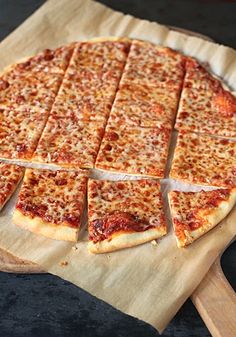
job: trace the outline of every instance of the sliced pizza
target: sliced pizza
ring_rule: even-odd
[[[22,167],[17,165],[13,165],[1,162],[0,165],[0,210],[3,210],[2,209],[14,192],[23,176],[24,171],[24,167]]]
[[[84,208],[88,174],[87,171],[67,171],[63,170],[59,171],[42,170],[36,169],[26,169],[25,175],[13,216],[13,223],[36,234],[40,234],[53,239],[69,241],[76,241],[81,224],[81,219]]]
[[[183,90],[181,96],[175,128],[179,130],[184,130],[206,134],[210,134],[232,138],[236,138],[236,97],[222,86],[222,83],[214,77],[202,66],[195,60],[189,57],[186,63],[186,75],[184,81]]]
[[[167,162],[168,150],[171,132],[171,129],[161,125],[154,128],[129,127],[124,125],[120,125],[119,128],[108,125],[105,132],[96,161],[95,167],[99,169],[111,171],[118,173],[132,174],[136,175],[151,176],[159,178],[164,178],[166,164]]]
[[[72,168],[92,168],[94,165],[104,131],[104,127],[103,123],[90,122],[86,122],[79,120],[75,117],[59,118],[52,116],[50,116],[41,137],[36,150],[32,159],[34,162]]]
[[[159,46],[145,41],[133,40],[127,61],[121,81],[121,86],[126,83],[133,83],[146,84],[149,86],[161,84],[167,88],[177,88],[178,91],[182,86],[185,69],[184,67],[185,63],[185,56],[167,47]]]
[[[180,92],[179,90],[167,90],[163,85],[153,86],[149,86],[145,84],[135,84],[131,82],[122,85],[118,91],[109,117],[109,123],[113,125],[117,125],[121,124],[133,126],[152,127],[158,126],[159,124],[164,122],[171,127],[172,122],[175,116],[177,109]]]
[[[194,133],[180,132],[178,136],[176,149],[175,150],[170,173],[170,178],[178,179],[188,183],[199,185],[204,185],[220,187],[231,187],[236,186],[236,142],[231,140],[212,137],[208,135],[201,135]]]
[[[30,160],[36,148],[39,139],[47,120],[48,114],[45,112],[40,112],[27,108],[22,107],[15,109],[0,109],[0,158],[27,160]]]
[[[88,187],[88,217],[89,239],[88,247],[91,252],[96,253],[100,253],[109,252],[120,249],[134,246],[159,238],[167,233],[167,226],[165,220],[159,182],[155,180],[144,180],[122,181],[115,181],[89,180]]]
[[[87,120],[106,120],[109,114],[123,70],[129,49],[130,43],[123,39],[115,41],[87,42],[78,43],[75,49],[69,66],[66,73],[53,108],[52,114],[58,117],[70,116],[74,114],[80,119]]]
[[[219,189],[210,191],[190,192],[170,191],[168,195],[171,211],[173,224],[178,246],[183,247],[187,246],[210,230],[226,217],[233,207],[236,201],[236,187],[229,189]]]

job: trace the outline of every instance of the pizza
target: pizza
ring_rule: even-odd
[[[171,132],[170,128],[160,125],[155,128],[151,128],[129,127],[125,125],[120,125],[119,128],[108,125],[105,132],[96,161],[95,167],[98,169],[112,171],[119,173],[132,174],[136,175],[151,176],[158,178],[164,178]]]
[[[164,215],[162,198],[160,190],[160,183],[156,180],[144,180],[122,181],[113,181],[89,180],[88,185],[88,217],[89,239],[88,247],[91,252],[98,253],[110,252],[118,249],[132,247],[159,238],[167,233],[167,227]]]
[[[53,50],[47,49],[37,55],[25,59],[8,67],[0,76],[0,159],[20,164],[24,161],[30,167],[40,164],[41,170],[27,169],[13,220],[20,226],[56,239],[75,240],[80,227],[88,174],[85,169],[95,169],[112,173],[162,179],[167,177],[168,152],[173,127],[177,113],[175,127],[179,132],[169,177],[191,184],[220,187],[219,194],[213,196],[219,204],[212,208],[217,215],[224,196],[236,186],[236,98],[221,81],[209,72],[194,59],[172,49],[145,41],[122,38],[99,38],[90,41],[76,42]],[[149,179],[123,182],[89,181],[89,250],[96,252],[111,251],[145,242],[165,234],[166,228],[163,213],[159,181]],[[201,228],[196,230],[188,223],[185,231],[189,238],[205,231],[210,220],[206,217]],[[205,201],[209,196],[202,191],[200,195]],[[13,170],[24,170],[15,166],[9,166]]]
[[[134,83],[145,84],[149,86],[161,84],[166,87],[166,90],[170,90],[174,88],[180,90],[182,86],[185,70],[185,56],[167,47],[159,46],[146,41],[133,40],[123,74],[120,85],[121,86],[126,83]]]
[[[177,143],[175,150],[170,173],[170,177],[179,180],[192,184],[199,185],[204,185],[229,188],[235,186],[236,186],[236,142],[232,141],[233,140],[212,137],[208,135],[201,135],[193,133],[180,132],[178,136]]]
[[[104,127],[103,123],[93,122],[85,122],[77,119],[76,117],[72,118],[69,117],[61,118],[50,116],[48,120],[32,159],[33,162],[53,165],[71,168],[92,168],[94,165],[104,131]]]
[[[18,226],[35,233],[40,234],[53,239],[69,241],[76,241],[80,227],[82,214],[84,208],[88,174],[86,170],[76,171],[64,171],[66,170],[55,171],[35,169],[26,169],[25,175],[13,216],[13,222]]]
[[[218,79],[214,77],[202,66],[195,60],[191,58],[188,58],[186,64],[186,73],[183,86],[175,128],[179,130],[186,130],[190,132],[197,132],[205,134],[210,134],[230,138],[236,138],[236,97],[222,86],[222,83]]]
[[[178,102],[180,93],[179,90],[167,90],[160,85],[155,87],[144,84],[135,84],[131,82],[122,85],[118,91],[113,105],[111,111],[109,119],[109,124],[116,125],[122,124],[131,126],[152,127],[157,126],[164,122],[171,127],[173,121],[177,110]]]
[[[220,221],[226,217],[236,202],[236,187],[228,189],[219,189],[210,191],[190,192],[171,191],[168,195],[174,229],[178,246],[183,247],[187,246],[217,225]]]
[[[53,107],[52,114],[58,117],[68,117],[75,114],[79,119],[88,120],[106,120],[109,114],[126,60],[130,44],[128,41],[107,41],[101,42],[99,41],[78,43],[75,49],[55,102]]]
[[[0,210],[3,210],[2,209],[14,192],[23,176],[24,171],[24,167],[19,166],[17,165],[13,165],[1,162],[0,163]]]
[[[17,160],[29,161],[32,157],[37,145],[42,132],[47,120],[48,114],[45,112],[37,112],[33,109],[20,107],[16,109],[0,109],[0,158],[14,160],[19,159]]]

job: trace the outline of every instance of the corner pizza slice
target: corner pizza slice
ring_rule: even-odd
[[[136,175],[151,176],[159,178],[164,178],[166,164],[167,162],[168,150],[171,132],[170,128],[160,125],[154,128],[129,127],[124,125],[120,125],[119,128],[108,125],[105,132],[96,161],[95,167],[99,169],[111,171],[118,173],[132,174]]]
[[[2,209],[14,192],[23,176],[24,171],[24,167],[22,167],[17,165],[13,165],[1,162],[0,165],[0,210],[3,210]]]
[[[85,201],[88,174],[87,171],[56,171],[33,169],[26,169],[25,175],[16,206],[13,217],[14,224],[37,234],[40,234],[53,239],[69,241],[76,241],[81,224],[81,219]]]
[[[88,249],[94,253],[103,253],[134,246],[159,238],[167,233],[167,226],[165,220],[159,182],[155,180],[112,181],[93,180],[89,180],[88,187],[88,206],[89,240]]]
[[[63,47],[50,52],[49,50],[30,58],[23,62],[13,65],[5,70],[4,72],[0,77],[0,108],[9,108],[14,109],[19,107],[19,106],[31,108],[35,107],[45,111],[50,111],[51,108],[69,62],[71,56],[72,50],[71,46],[67,47]]]
[[[226,217],[233,207],[236,201],[236,187],[229,189],[219,189],[211,191],[189,192],[172,191],[168,193],[168,195],[171,211],[173,224],[178,246],[183,247],[187,246],[210,230]]]
[[[230,91],[225,89],[220,81],[214,77],[202,66],[195,60],[191,58],[188,58],[186,64],[186,75],[184,81],[183,90],[181,96],[175,128],[179,130],[184,130],[227,137],[230,138],[236,138],[236,98]]]
[[[45,125],[48,117],[48,113],[43,112],[39,112],[34,109],[26,109],[21,107],[16,109],[0,109],[0,158],[15,159],[26,160],[30,160],[36,148],[39,139]]]
[[[171,90],[166,90],[166,88],[161,85],[156,86],[156,87],[143,84],[126,83],[121,86],[117,93],[109,118],[109,123],[115,125],[121,124],[133,126],[152,127],[158,126],[159,124],[164,122],[171,127],[172,122],[175,116],[177,109],[180,92],[180,90],[175,88]]]
[[[92,168],[94,165],[104,131],[104,123],[86,122],[81,121],[76,118],[57,118],[53,116],[50,116],[43,132],[32,160],[37,163],[45,163],[58,166],[73,168]]]
[[[171,88],[175,87],[180,89],[182,86],[185,70],[184,66],[185,64],[185,56],[167,47],[159,46],[146,41],[133,40],[128,57],[127,61],[121,81],[121,86],[126,83],[133,83],[146,84],[149,86],[155,86],[161,83],[164,86]]]
[[[176,179],[189,183],[199,185],[204,185],[229,188],[235,186],[236,186],[236,142],[226,139],[216,138],[206,135],[201,135],[193,133],[180,132],[178,136],[177,143],[170,173],[170,177]]]

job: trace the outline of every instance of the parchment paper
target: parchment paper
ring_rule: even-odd
[[[17,193],[0,214],[0,247],[23,259],[29,260],[37,263],[50,272],[70,281],[111,304],[122,311],[145,321],[162,331],[183,303],[192,293],[204,276],[214,261],[235,235],[236,209],[217,227],[186,249],[177,248],[170,221],[168,235],[161,239],[156,246],[149,243],[133,248],[109,254],[93,255],[87,252],[86,231],[81,236],[81,241],[75,245],[69,243],[51,240],[28,232],[18,228],[12,224],[11,217]],[[213,72],[221,78],[236,91],[236,52],[230,48],[172,31],[161,25],[138,19],[111,10],[100,4],[87,0],[50,0],[19,28],[3,41],[0,45],[0,70],[21,58],[32,54],[46,48],[55,47],[68,42],[100,36],[125,36],[147,40],[159,44],[167,45],[188,55],[194,56],[202,62],[208,62]],[[199,190],[200,188],[164,179],[161,184],[165,196],[167,190],[175,188],[183,190]],[[119,175],[103,174],[94,171],[92,175],[99,178],[120,179],[128,177]],[[68,261],[67,265],[62,266],[61,261]]]

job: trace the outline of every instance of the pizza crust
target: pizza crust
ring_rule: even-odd
[[[165,235],[167,232],[166,228],[162,227],[163,228],[152,228],[143,232],[127,233],[123,232],[114,234],[111,239],[107,239],[96,243],[93,243],[91,240],[88,244],[88,250],[92,253],[97,253],[97,254],[115,251],[120,249],[127,248],[142,244],[152,240],[157,239]]]
[[[39,234],[52,239],[59,240],[76,242],[78,237],[78,232],[79,232],[78,228],[68,227],[70,226],[56,225],[55,224],[48,222],[48,223],[43,221],[39,217],[31,218],[26,216],[22,214],[19,210],[15,209],[13,216],[13,223],[19,227],[30,231],[36,234]]]
[[[201,227],[191,231],[187,230],[183,231],[181,236],[176,236],[177,244],[179,248],[187,246],[212,229],[224,219],[230,212],[234,206],[236,202],[236,187],[233,188],[227,201],[221,201],[218,206],[218,207],[209,212],[209,210],[200,210],[197,215],[204,219],[205,223]],[[168,193],[169,204],[171,204],[170,197],[171,193],[172,192]],[[175,217],[175,212],[174,215]]]

